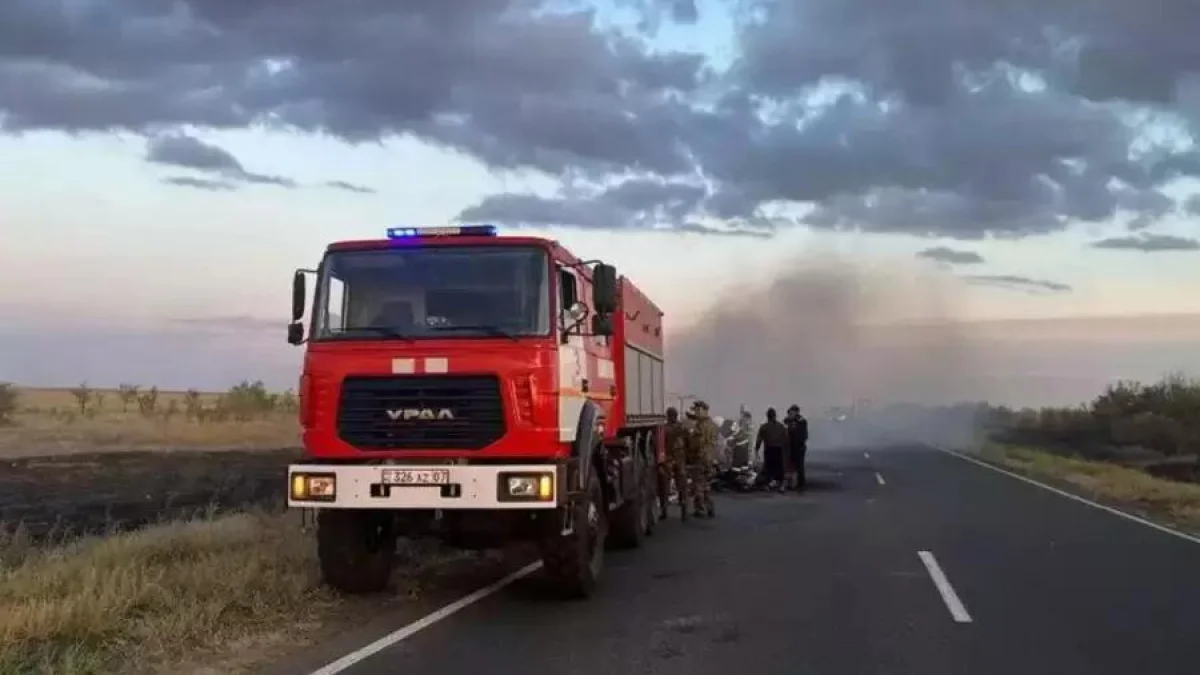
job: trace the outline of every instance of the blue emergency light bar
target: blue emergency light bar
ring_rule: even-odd
[[[396,227],[387,229],[387,238],[392,239],[404,239],[426,237],[464,236],[497,236],[497,228],[493,225],[469,225],[467,226],[449,226],[422,228]]]

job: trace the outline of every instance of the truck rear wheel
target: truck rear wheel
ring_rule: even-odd
[[[631,495],[622,506],[612,512],[612,544],[617,548],[633,549],[641,546],[643,537],[652,533],[656,523],[654,482],[656,477],[652,465],[648,465],[642,448],[635,446],[634,488]]]
[[[378,512],[346,509],[322,509],[318,512],[317,525],[318,556],[323,582],[338,591],[353,594],[375,593],[387,589],[396,557],[396,537],[390,516]]]
[[[588,472],[586,488],[578,500],[567,507],[574,510],[572,519],[573,527],[570,534],[551,533],[542,542],[542,557],[546,576],[553,590],[565,597],[580,599],[590,596],[595,589],[603,567],[603,558],[608,526],[607,511],[599,478],[595,468]]]

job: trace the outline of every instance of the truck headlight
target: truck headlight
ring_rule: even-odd
[[[329,473],[293,473],[290,477],[290,493],[292,501],[333,501],[336,497],[336,475]]]
[[[540,473],[518,474],[505,473],[500,475],[499,498],[503,501],[551,501],[554,497],[554,479],[552,473]]]

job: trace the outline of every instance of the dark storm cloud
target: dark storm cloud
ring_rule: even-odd
[[[224,181],[214,180],[183,176],[172,176],[161,179],[163,183],[180,187],[185,187],[216,192],[221,192],[232,191],[236,189],[236,185]]]
[[[972,284],[990,286],[1030,292],[1053,292],[1058,293],[1072,291],[1072,286],[1058,282],[1015,275],[966,275],[961,277]]]
[[[230,153],[216,146],[202,142],[190,136],[174,135],[153,139],[149,144],[146,158],[148,162],[193,169],[204,172],[241,174],[245,171],[241,163]]]
[[[950,264],[958,264],[962,265],[979,264],[985,262],[983,257],[972,251],[957,250],[946,247],[931,247],[923,250],[917,253],[916,257],[923,259]]]
[[[1193,238],[1188,238],[1171,235],[1155,234],[1142,234],[1137,236],[1116,237],[1103,239],[1093,243],[1092,248],[1116,250],[1132,250],[1144,252],[1190,251],[1200,250],[1200,242]]]
[[[700,55],[653,48],[643,39],[665,21],[695,22],[697,5],[690,0],[620,0],[620,6],[645,18],[632,35],[605,28],[586,3],[527,0],[341,0],[175,0],[8,0],[0,5],[0,127],[11,132],[52,128],[72,132],[121,130],[158,135],[185,127],[264,128],[326,134],[354,143],[407,134],[472,155],[495,169],[535,169],[600,186],[583,198],[499,195],[467,210],[509,210],[518,223],[530,209],[576,226],[706,228],[714,216],[738,231],[768,232],[783,224],[959,238],[1016,237],[1059,230],[1074,222],[1124,217],[1134,229],[1148,226],[1176,208],[1162,188],[1174,180],[1200,175],[1200,159],[1184,142],[1200,119],[1200,95],[1190,73],[1200,72],[1193,27],[1200,24],[1200,2],[1153,0],[1147,4],[958,0],[728,0],[737,16],[737,59],[719,73]],[[704,192],[684,211],[676,191],[654,190],[658,203],[632,207],[615,202],[604,190],[634,176],[665,185],[691,184]],[[1162,133],[1135,134],[1133,122],[1158,124]],[[256,182],[280,184],[287,179],[256,175]]]
[[[372,194],[377,193],[375,189],[368,187],[344,181],[337,180],[326,182],[325,186],[332,188],[349,192],[363,194]]]
[[[749,218],[727,221],[724,227],[714,227],[689,220],[696,213],[712,214],[703,205],[708,192],[702,186],[680,182],[665,182],[649,179],[635,179],[622,182],[608,188],[575,195],[550,198],[521,194],[492,195],[459,213],[458,219],[470,222],[497,222],[538,227],[563,226],[587,229],[668,229],[679,232],[735,236],[765,237],[771,234],[773,225],[769,220],[758,215]]]
[[[145,159],[151,163],[194,170],[219,176],[223,179],[220,184],[231,186],[237,182],[293,188],[297,186],[296,182],[288,178],[254,173],[246,170],[240,161],[226,150],[184,134],[173,134],[150,138]],[[176,184],[194,187],[205,187],[200,184],[213,181],[202,181],[189,182],[171,181]]]
[[[212,190],[233,190],[239,184],[266,185],[287,188],[297,188],[299,183],[290,178],[248,171],[238,159],[228,151],[185,134],[174,133],[152,137],[147,144],[146,160],[151,163],[186,169],[219,176],[220,180],[193,178],[168,178],[164,182],[181,186]],[[366,194],[373,193],[372,189],[342,181],[327,181],[326,186],[350,192]]]

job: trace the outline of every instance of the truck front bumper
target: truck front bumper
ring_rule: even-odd
[[[553,509],[564,501],[559,488],[565,484],[563,467],[551,464],[510,465],[339,465],[300,464],[288,466],[288,507],[308,508],[381,509],[502,509],[506,510]]]

